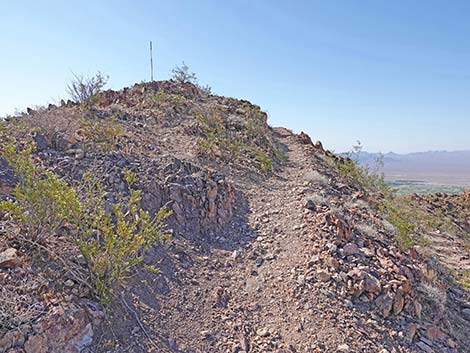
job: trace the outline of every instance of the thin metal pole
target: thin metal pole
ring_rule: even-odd
[[[153,78],[153,54],[152,45],[152,41],[150,41],[150,58],[151,74],[151,81],[152,83],[154,79]]]

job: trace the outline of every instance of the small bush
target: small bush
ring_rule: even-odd
[[[85,118],[81,120],[81,125],[80,134],[85,138],[85,144],[93,148],[98,148],[107,151],[115,150],[120,137],[124,135],[125,130],[123,124],[114,118],[106,119],[99,119],[93,118],[85,119]]]
[[[331,205],[328,199],[322,195],[320,194],[314,193],[316,194],[312,194],[307,197],[306,200],[310,200],[317,206],[327,206],[331,208]]]
[[[141,253],[157,242],[170,237],[163,231],[164,227],[163,220],[172,213],[163,208],[152,218],[149,213],[140,208],[141,191],[131,188],[129,197],[122,203],[113,205],[111,213],[105,212],[105,198],[106,194],[101,184],[89,173],[84,176],[85,190],[85,197],[82,203],[81,218],[79,222],[78,244],[82,253],[88,264],[98,296],[106,303],[111,302],[114,287],[118,283],[122,283],[127,277],[134,266],[143,260]],[[129,171],[125,171],[125,179],[130,187],[135,181],[137,177]]]
[[[360,233],[366,236],[370,237],[374,237],[378,235],[377,231],[375,229],[372,225],[360,223],[355,225],[355,230]]]
[[[436,308],[438,312],[443,313],[445,309],[447,301],[447,295],[446,291],[440,288],[434,284],[426,282],[421,282],[417,289],[424,294],[424,298],[432,305]]]
[[[253,147],[255,148],[250,148],[251,152],[253,153],[255,157],[254,158],[256,162],[258,162],[260,170],[266,173],[272,172],[274,169],[274,164],[273,160],[268,154],[268,153],[259,147]]]
[[[58,150],[62,150],[68,147],[68,145],[78,142],[76,133],[80,127],[80,115],[73,111],[47,110],[38,110],[22,119],[26,125],[24,131],[29,130],[34,133],[39,133],[44,136],[49,146]]]
[[[97,295],[105,303],[112,301],[114,288],[125,281],[133,267],[142,261],[142,252],[155,243],[168,237],[164,230],[164,219],[171,214],[164,207],[153,218],[140,207],[141,191],[132,188],[137,176],[125,170],[125,179],[130,189],[130,195],[126,197],[122,195],[122,202],[112,205],[110,213],[106,211],[105,199],[106,195],[103,186],[87,172],[84,177],[82,190],[79,194],[74,187],[70,186],[56,175],[36,164],[31,156],[32,147],[21,149],[13,143],[4,147],[2,155],[14,168],[19,180],[13,195],[15,200],[0,201],[0,211],[7,213],[19,221],[24,231],[34,242],[45,239],[50,235],[55,234],[62,224],[67,224],[71,230],[71,240],[76,243],[85,259]]]
[[[196,84],[196,85],[200,91],[203,95],[210,96],[212,93],[212,88],[208,85],[202,85]]]
[[[18,149],[16,145],[12,143],[4,147],[2,155],[13,168],[18,177],[19,181],[13,192],[13,197],[15,201],[9,200],[0,202],[0,210],[10,214],[21,223],[28,236],[34,241],[41,241],[56,233],[59,227],[72,217],[75,212],[79,209],[79,205],[77,195],[74,189],[69,187],[66,182],[53,173],[44,169],[35,163],[30,156],[34,146],[31,145],[23,149]]]
[[[108,82],[110,76],[104,75],[100,72],[96,72],[98,73],[91,77],[85,77],[82,75],[73,74],[74,78],[67,87],[67,92],[70,96],[72,100],[78,103],[88,104],[92,104],[96,96]]]
[[[306,173],[305,178],[306,181],[310,183],[321,185],[325,185],[329,184],[329,178],[323,174],[322,174],[315,170],[314,170]]]
[[[340,174],[351,183],[371,193],[380,193],[387,197],[394,192],[385,182],[384,175],[380,173],[380,170],[383,165],[383,161],[382,157],[377,158],[375,165],[367,168],[360,167],[359,158],[362,151],[362,146],[359,140],[350,152],[348,152],[346,157],[338,160],[334,160],[334,164],[337,168]]]
[[[246,158],[261,171],[267,173],[274,171],[274,161],[269,151],[259,146],[252,133],[255,128],[245,128],[244,132],[230,126],[217,112],[210,112],[208,113],[199,113],[196,115],[199,128],[200,128],[202,136],[198,141],[199,151],[202,154],[207,154],[229,160],[242,160],[242,156]],[[264,142],[262,139],[266,132],[260,133],[261,139],[258,135],[258,140]],[[274,145],[272,154],[276,155],[276,150]]]
[[[400,246],[404,249],[408,249],[417,244],[416,239],[411,236],[417,229],[417,224],[413,220],[412,216],[405,210],[399,207],[398,205],[391,202],[384,202],[381,207],[382,213],[385,219],[393,225],[396,231],[395,236]]]
[[[465,288],[468,289],[470,289],[470,270],[467,270],[462,273],[462,274],[457,276],[457,282]]]
[[[201,154],[215,154],[220,146],[226,146],[225,135],[226,128],[225,127],[224,120],[217,114],[208,114],[198,113],[196,117],[198,124],[204,134],[203,138],[198,140],[199,149]]]
[[[172,69],[171,74],[171,79],[172,79],[179,83],[190,83],[196,86],[202,95],[208,96],[212,94],[212,88],[208,85],[203,85],[199,84],[196,74],[190,70],[189,66],[183,61],[181,66],[176,66]]]
[[[179,124],[177,122],[191,110],[192,104],[188,104],[188,98],[181,94],[167,92],[163,89],[159,88],[157,92],[148,91],[145,96],[144,101],[147,107],[151,109],[156,109],[159,113],[162,112],[168,119],[167,123]]]
[[[181,66],[176,66],[172,69],[171,74],[171,79],[172,79],[179,83],[191,83],[193,84],[197,83],[197,78],[195,73],[190,71],[190,69],[188,65],[186,65],[184,61],[183,61]]]
[[[333,163],[336,165],[340,175],[354,185],[366,191],[370,194],[375,194],[378,199],[378,205],[377,210],[383,218],[393,226],[395,239],[401,248],[407,249],[419,243],[419,239],[415,234],[431,221],[423,212],[417,212],[406,199],[398,197],[395,192],[385,183],[383,175],[378,173],[381,164],[381,160],[376,161],[377,167],[373,170],[362,168],[359,164],[358,157],[362,149],[361,145],[358,141],[358,145],[353,147],[353,151],[348,154],[348,158],[344,158]]]
[[[180,106],[181,104],[185,102],[185,100],[184,96],[180,95],[167,93],[162,89],[160,88],[157,92],[157,93],[152,95],[151,98],[154,104],[155,105],[162,108],[166,108],[167,109],[171,107],[176,108]]]

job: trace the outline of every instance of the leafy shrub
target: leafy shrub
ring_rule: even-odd
[[[187,103],[187,99],[183,95],[165,92],[161,87],[156,93],[150,92],[146,97],[146,101],[152,109],[156,108],[162,110],[165,114],[169,114],[172,118],[173,121],[179,116],[173,113],[186,114],[190,107]]]
[[[259,170],[265,173],[270,172],[274,170],[274,161],[269,152],[256,143],[267,143],[263,139],[266,132],[260,128],[259,133],[255,138],[253,131],[255,130],[254,124],[250,124],[242,131],[238,131],[232,127],[228,126],[227,122],[223,119],[221,115],[215,112],[199,113],[196,116],[198,124],[203,136],[198,140],[199,152],[203,154],[217,155],[224,159],[231,160],[240,160],[243,156],[248,157]],[[272,154],[277,155],[277,150],[274,145]]]
[[[266,173],[271,172],[272,172],[274,168],[274,164],[273,159],[269,156],[267,152],[262,149],[258,147],[253,147],[255,148],[250,148],[250,149],[255,156],[254,158],[257,163],[258,161],[261,170]]]
[[[105,198],[106,194],[101,183],[93,178],[89,172],[84,175],[83,189],[79,195],[74,187],[70,186],[56,175],[36,164],[31,156],[32,147],[21,149],[13,143],[4,147],[2,155],[14,168],[19,180],[13,195],[15,200],[0,201],[0,211],[8,213],[19,221],[25,232],[33,241],[42,240],[55,233],[62,224],[66,224],[72,229],[71,240],[76,243],[85,259],[96,293],[106,304],[112,300],[114,288],[125,280],[134,266],[142,261],[142,251],[159,241],[169,237],[164,231],[163,220],[171,214],[163,207],[154,218],[140,207],[141,191],[131,188],[137,177],[132,173],[125,171],[125,179],[131,189],[128,197],[122,196],[123,202],[112,205],[111,212],[106,212]]]
[[[13,168],[18,177],[19,181],[13,192],[14,201],[10,200],[0,202],[0,211],[9,213],[21,223],[28,236],[34,241],[40,241],[55,233],[59,227],[72,217],[79,208],[79,204],[77,195],[74,189],[69,187],[66,182],[53,173],[44,169],[35,163],[30,155],[33,149],[32,145],[20,150],[15,144],[11,143],[4,147],[2,155]]]
[[[124,135],[125,130],[123,125],[117,119],[113,118],[107,119],[85,118],[81,120],[81,127],[80,132],[85,139],[85,143],[92,146],[89,147],[96,147],[106,151],[110,151],[115,149],[120,137]]]
[[[357,185],[370,192],[377,193],[381,193],[387,196],[389,196],[392,192],[391,188],[385,183],[383,174],[379,172],[383,165],[383,160],[380,155],[375,161],[375,165],[365,168],[360,166],[359,161],[360,154],[362,151],[362,146],[359,140],[350,152],[348,152],[346,158],[335,160],[335,164],[340,174],[351,183]]]
[[[209,96],[212,94],[212,89],[208,84],[204,85],[196,84],[196,85],[201,93],[204,95]]]
[[[462,274],[458,276],[458,283],[462,285],[464,288],[469,289],[470,289],[470,270],[467,270],[462,273]]]
[[[400,207],[400,205],[397,201],[393,201],[389,199],[383,199],[380,208],[383,217],[394,226],[396,232],[395,237],[400,246],[404,249],[408,249],[417,244],[416,238],[414,238],[411,236],[417,229],[417,224],[412,213],[411,215],[406,208]]]
[[[381,160],[378,160],[376,168],[372,170],[364,168],[359,165],[357,157],[361,150],[360,142],[349,155],[349,158],[334,162],[340,174],[351,183],[366,191],[370,194],[376,195],[378,202],[377,210],[383,218],[393,226],[395,239],[402,249],[407,249],[418,244],[424,245],[425,241],[419,234],[420,233],[434,229],[444,229],[450,227],[449,222],[445,221],[442,215],[435,215],[430,212],[424,211],[414,206],[410,197],[397,195],[397,192],[386,184],[383,176],[377,172],[381,164]]]
[[[322,174],[317,171],[314,170],[314,171],[307,172],[306,176],[305,174],[305,180],[310,183],[315,184],[321,185],[325,185],[329,184],[329,179],[326,175]]]
[[[71,96],[72,100],[78,103],[92,104],[96,96],[108,82],[110,76],[104,75],[100,72],[96,72],[98,73],[91,77],[85,77],[82,75],[73,74],[74,78],[67,87],[67,93]]]
[[[392,224],[395,230],[395,238],[397,242],[403,249],[407,249],[417,244],[418,238],[414,236],[422,223],[426,223],[426,218],[424,214],[415,212],[407,200],[397,197],[396,193],[385,183],[383,175],[377,172],[382,164],[382,159],[377,160],[375,169],[367,169],[360,166],[358,162],[362,147],[359,141],[358,145],[353,147],[353,151],[348,153],[348,157],[340,160],[335,160],[335,164],[341,176],[351,183],[368,192],[377,196],[379,202],[378,207],[378,211],[385,220]]]
[[[6,123],[5,121],[0,119],[0,137],[2,137],[2,141],[3,141],[3,137],[6,137],[7,135],[7,128]]]
[[[204,134],[204,138],[199,140],[198,142],[202,153],[213,153],[216,151],[216,147],[220,145],[224,145],[225,134],[226,132],[225,124],[223,119],[220,115],[216,114],[208,114],[198,113],[196,116],[197,121],[199,126],[202,130]]]
[[[110,213],[105,212],[105,200],[106,194],[101,184],[88,172],[84,177],[85,190],[85,196],[80,214],[83,216],[79,222],[78,244],[83,255],[87,262],[98,295],[106,304],[112,300],[113,289],[116,283],[121,283],[127,278],[133,266],[141,262],[143,258],[140,253],[156,243],[170,236],[163,232],[164,226],[163,220],[172,213],[163,207],[153,219],[146,210],[140,209],[141,191],[131,188],[129,197],[122,203],[113,205]],[[125,179],[130,187],[135,181],[137,177],[129,171],[125,171]]]

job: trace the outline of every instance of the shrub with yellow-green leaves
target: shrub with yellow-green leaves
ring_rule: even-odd
[[[1,154],[14,169],[19,179],[13,194],[13,200],[0,201],[0,211],[10,215],[18,221],[27,237],[35,243],[42,242],[47,248],[47,237],[54,235],[62,225],[68,225],[72,241],[77,245],[85,259],[96,295],[105,303],[110,303],[113,297],[113,289],[128,277],[133,267],[142,261],[143,252],[151,246],[169,236],[165,231],[164,219],[171,214],[164,207],[153,217],[140,207],[141,191],[131,187],[136,182],[136,175],[125,170],[125,179],[130,189],[130,196],[121,195],[121,202],[111,206],[111,212],[106,211],[106,193],[101,183],[88,173],[84,175],[82,186],[79,192],[58,176],[36,163],[30,155],[34,147],[21,148],[14,142],[3,147]]]
[[[371,172],[367,169],[360,166],[356,159],[346,158],[334,162],[340,175],[352,184],[358,186],[369,193],[377,195],[379,198],[378,210],[382,217],[392,224],[395,230],[395,240],[403,249],[407,249],[416,244],[416,240],[412,236],[417,229],[417,225],[413,216],[405,208],[401,207],[398,199],[391,188],[386,184],[382,175]]]
[[[401,248],[407,249],[415,245],[424,243],[423,238],[418,234],[434,229],[440,229],[448,225],[433,214],[426,212],[415,207],[409,197],[405,196],[398,196],[395,190],[394,190],[386,184],[383,175],[360,166],[356,155],[362,151],[360,143],[349,155],[350,158],[335,160],[335,164],[340,175],[350,183],[357,186],[371,194],[376,196],[378,200],[378,205],[377,210],[382,217],[394,226],[395,232],[395,240]],[[379,167],[382,163],[380,160],[377,163]]]
[[[0,211],[10,214],[21,223],[23,229],[33,241],[41,241],[57,232],[58,228],[73,217],[79,208],[78,196],[75,190],[68,186],[66,182],[53,173],[43,168],[34,162],[31,155],[34,146],[30,145],[22,149],[11,143],[3,148],[2,155],[14,170],[18,178],[18,182],[13,192],[13,200],[0,201]]]
[[[93,117],[87,119],[85,118],[81,120],[80,132],[84,139],[85,146],[91,149],[97,148],[106,151],[111,151],[115,149],[119,140],[125,133],[125,129],[123,124],[119,122],[116,118],[112,117],[108,119],[98,119]]]
[[[125,178],[130,188],[130,196],[124,198],[124,202],[113,205],[111,213],[105,212],[105,198],[106,194],[101,184],[93,178],[89,172],[84,176],[85,192],[86,197],[82,203],[81,213],[82,217],[78,223],[78,244],[83,255],[87,261],[97,293],[105,303],[111,302],[114,285],[125,280],[134,266],[144,260],[141,253],[157,242],[167,238],[170,235],[164,232],[164,220],[172,213],[163,207],[153,218],[140,207],[141,191],[131,188],[136,179],[135,174],[125,170]]]
[[[251,116],[251,111],[247,113],[249,115],[244,127],[239,131],[229,127],[223,117],[216,112],[199,112],[196,116],[198,124],[203,136],[198,141],[199,152],[204,155],[217,156],[229,160],[239,160],[243,157],[248,157],[252,164],[265,174],[274,170],[274,162],[273,158],[280,156],[277,146],[267,137],[268,132],[264,130],[259,115]]]
[[[410,236],[415,233],[418,228],[418,223],[414,213],[407,208],[403,207],[397,199],[387,197],[382,200],[379,209],[383,217],[395,227],[395,238],[398,244],[404,249],[408,249],[417,244],[417,239]]]

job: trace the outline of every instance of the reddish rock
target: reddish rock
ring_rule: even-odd
[[[40,335],[30,336],[24,346],[25,352],[28,353],[48,353],[52,347],[49,347],[48,340],[47,336],[44,334],[38,334]]]
[[[401,282],[401,284],[398,288],[398,292],[404,296],[410,294],[412,291],[412,285],[410,281],[406,280],[405,280]]]
[[[382,315],[384,317],[388,317],[390,314],[394,301],[394,299],[390,293],[385,293],[378,297],[375,301],[375,303],[379,311]]]
[[[418,319],[421,319],[422,307],[422,306],[419,302],[415,300],[414,303],[414,305],[416,316]]]
[[[314,145],[317,150],[319,150],[319,151],[324,153],[325,152],[322,144],[320,141],[316,141]]]
[[[426,334],[427,338],[433,341],[437,341],[443,338],[444,336],[443,332],[436,326],[436,325],[432,324],[428,326],[426,330]]]
[[[332,257],[328,257],[326,261],[327,265],[331,267],[335,270],[338,270],[340,268],[340,264],[338,260],[337,259]]]
[[[399,293],[398,292],[395,296],[394,302],[393,305],[393,313],[396,315],[398,315],[403,309],[405,301],[404,302],[404,297]]]
[[[13,330],[5,333],[0,339],[0,352],[6,352],[8,349],[18,347],[23,345],[25,340],[24,333],[19,330]]]
[[[301,133],[297,135],[298,138],[302,144],[311,145],[313,145],[313,143],[311,139],[308,134],[307,134],[302,131]]]
[[[331,225],[335,227],[336,231],[336,235],[341,238],[343,238],[347,240],[351,239],[352,235],[352,230],[350,226],[336,214],[332,212],[329,212],[325,217],[325,221],[327,225]]]
[[[330,280],[331,279],[331,275],[325,270],[318,270],[316,273],[316,277],[319,281],[324,282],[326,282]]]
[[[408,253],[412,259],[416,259],[418,258],[418,254],[415,248],[414,249],[413,247],[409,249],[408,252]]]
[[[58,310],[50,316],[43,319],[38,334],[29,337],[26,341],[24,347],[25,353],[77,353],[81,352],[92,343],[93,336],[92,319],[86,309],[78,307],[73,307],[66,311]]]
[[[377,278],[370,274],[366,273],[364,278],[365,282],[365,290],[370,293],[379,293],[381,289],[381,286],[380,282]]]
[[[348,256],[351,255],[355,255],[360,253],[359,247],[356,244],[352,243],[347,243],[343,248],[344,255]]]

